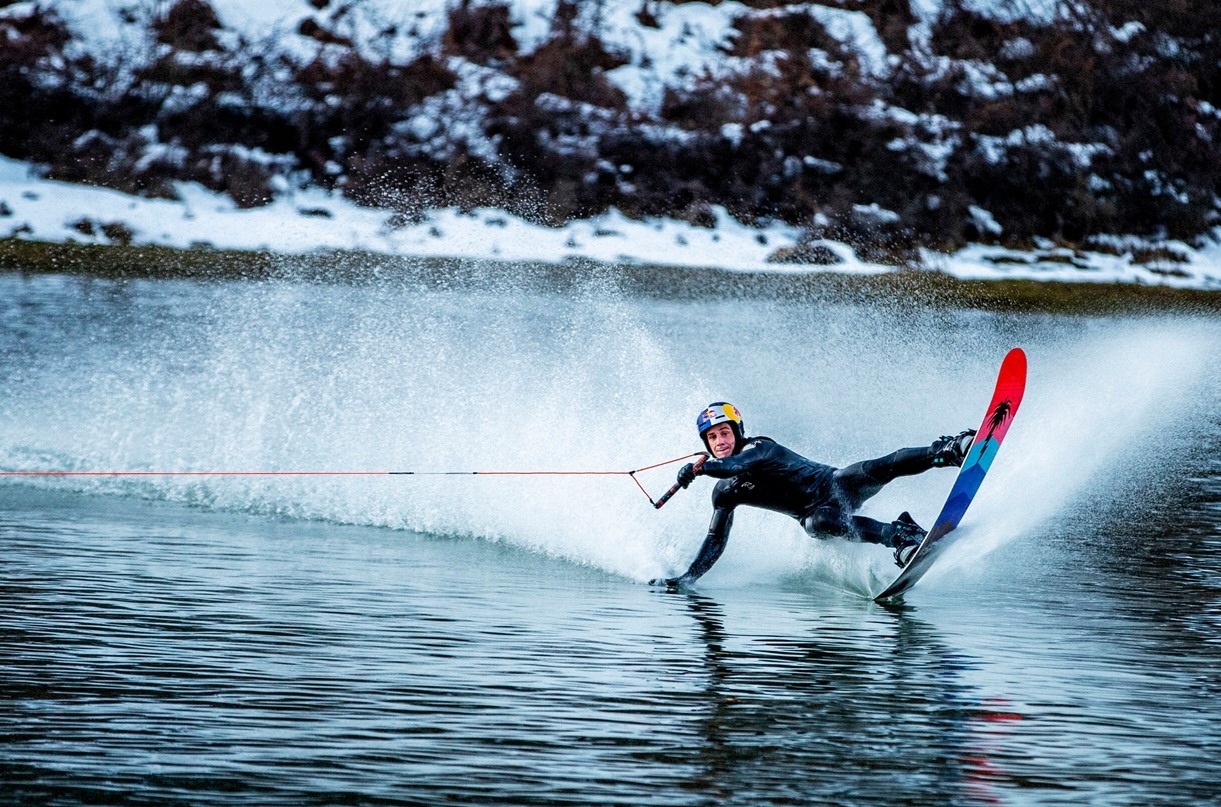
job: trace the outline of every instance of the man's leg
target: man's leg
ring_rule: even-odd
[[[969,429],[953,437],[943,437],[926,447],[903,448],[882,457],[864,461],[836,470],[832,478],[832,504],[819,507],[801,522],[809,534],[854,537],[864,542],[881,544],[889,548],[918,542],[925,532],[905,513],[889,524],[853,513],[887,484],[899,477],[919,474],[937,467],[960,465],[975,432]]]
[[[835,494],[849,510],[856,510],[867,500],[878,493],[885,485],[899,477],[920,474],[935,467],[934,460],[936,453],[932,447],[904,448],[879,458],[864,461],[836,470],[833,477]]]
[[[826,536],[854,538],[863,542],[892,546],[895,527],[867,517],[851,514],[839,506],[827,505],[816,509],[813,513],[801,522],[808,533],[815,537]]]
[[[886,523],[853,513],[891,481],[899,477],[919,474],[936,467],[934,462],[937,452],[934,446],[903,448],[879,458],[862,461],[835,471],[832,481],[832,494],[837,504],[817,508],[803,523],[808,533],[845,537],[854,537],[863,542],[880,544],[889,547],[895,546],[896,538],[904,531],[896,522]]]

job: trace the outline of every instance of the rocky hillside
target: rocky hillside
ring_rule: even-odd
[[[1102,250],[1122,248],[1128,235],[1200,240],[1221,223],[1221,5],[1213,0],[869,0],[690,2],[679,0],[371,0],[75,0],[0,2],[0,154],[38,164],[48,177],[171,198],[180,179],[198,182],[249,207],[263,206],[288,187],[323,186],[369,206],[389,208],[407,225],[426,208],[497,206],[536,222],[554,225],[617,208],[629,217],[667,216],[711,224],[711,205],[721,205],[746,224],[782,221],[803,227],[810,237],[848,241],[867,259],[903,261],[917,245],[951,250],[971,241],[1021,246],[1039,239]]]

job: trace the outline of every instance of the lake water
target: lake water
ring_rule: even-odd
[[[6,803],[257,804],[1014,804],[1201,804],[1221,800],[1221,324],[1201,316],[1095,317],[980,313],[907,300],[889,305],[832,299],[813,292],[755,294],[723,276],[678,302],[590,269],[559,285],[488,268],[462,284],[387,266],[375,281],[119,281],[77,276],[0,274],[0,470],[315,472],[309,475],[0,477],[0,800]],[[627,476],[396,476],[345,471],[631,470],[696,451],[693,417],[710,400],[732,400],[744,411],[749,432],[767,434],[813,458],[841,465],[979,424],[1001,356],[1019,344],[1031,359],[1026,401],[950,553],[899,605],[871,602],[896,571],[883,549],[810,539],[781,515],[741,511],[724,557],[691,593],[663,593],[644,581],[685,569],[706,532],[711,484],[703,479],[656,512]],[[927,526],[954,478],[937,471],[891,484],[864,512],[888,520],[905,508]],[[676,464],[638,475],[654,497],[671,484]]]

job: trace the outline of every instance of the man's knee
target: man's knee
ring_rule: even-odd
[[[844,536],[851,532],[849,514],[839,507],[831,506],[824,506],[816,509],[801,522],[808,533],[815,537],[828,535],[835,536]]]

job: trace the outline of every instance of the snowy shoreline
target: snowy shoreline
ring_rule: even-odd
[[[344,251],[408,258],[495,260],[561,264],[578,258],[599,262],[785,274],[832,273],[875,275],[896,271],[894,267],[860,260],[849,245],[832,241],[815,242],[826,263],[777,263],[768,258],[800,244],[801,230],[778,222],[759,229],[738,223],[721,208],[714,208],[715,226],[705,227],[670,219],[632,220],[615,210],[558,228],[536,225],[498,209],[478,208],[465,212],[452,208],[425,210],[413,221],[399,221],[392,210],[357,206],[340,195],[316,189],[283,189],[275,201],[261,208],[239,209],[230,198],[187,182],[175,185],[178,200],[140,198],[110,190],[43,179],[26,163],[0,157],[0,238],[67,244],[148,246],[270,252],[287,256]],[[1114,238],[1117,254],[1087,253],[1047,244],[1028,252],[975,244],[951,255],[924,253],[926,267],[960,280],[1027,280],[1081,283],[1124,283],[1208,291],[1221,290],[1221,230],[1208,246],[1199,250],[1183,243]],[[1142,250],[1157,257],[1142,264],[1133,260]]]

